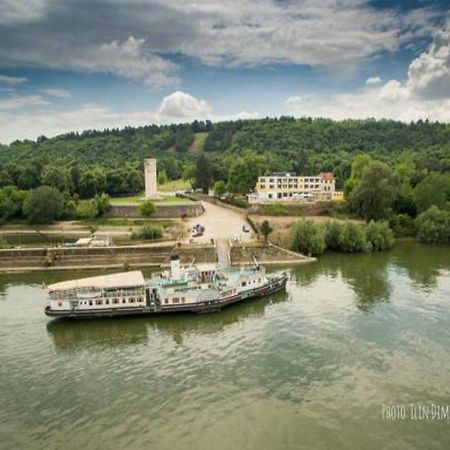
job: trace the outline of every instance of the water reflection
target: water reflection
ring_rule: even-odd
[[[363,311],[369,311],[378,303],[389,299],[391,292],[391,287],[389,283],[387,267],[390,261],[390,252],[383,253],[363,254],[330,254],[324,255],[315,263],[310,265],[297,268],[295,272],[295,279],[302,286],[308,286],[317,281],[320,276],[324,276],[332,278],[341,277],[350,286],[354,293],[357,301],[356,306]]]
[[[450,254],[448,246],[428,246],[422,245],[412,242],[406,242],[401,244],[399,251],[395,251],[392,258],[392,262],[399,267],[406,270],[409,277],[416,283],[419,288],[431,289],[437,287],[437,279],[443,270],[450,270]]]
[[[155,332],[170,336],[177,345],[181,346],[185,337],[195,334],[211,334],[219,332],[234,323],[251,318],[263,316],[268,306],[287,300],[288,296],[287,292],[281,292],[271,296],[248,301],[244,303],[230,306],[221,312],[208,315],[182,314],[174,314],[149,317],[118,318],[98,320],[76,321],[66,321],[50,320],[47,325],[47,331],[57,350],[97,349],[101,350],[105,348],[141,344],[146,344],[150,339],[149,335]]]

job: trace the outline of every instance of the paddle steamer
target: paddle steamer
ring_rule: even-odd
[[[141,271],[132,271],[56,283],[48,286],[49,300],[44,313],[51,317],[72,319],[110,317],[130,315],[149,315],[187,311],[201,313],[216,311],[230,304],[284,290],[289,276],[287,272],[266,275],[265,268],[256,262],[252,267],[222,269],[216,264],[192,264],[181,268],[179,257],[172,257],[170,270],[153,276],[150,280],[146,281]]]

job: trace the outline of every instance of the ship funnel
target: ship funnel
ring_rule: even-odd
[[[181,277],[181,275],[180,260],[178,255],[173,255],[175,256],[171,256],[171,278],[174,280],[179,280]]]

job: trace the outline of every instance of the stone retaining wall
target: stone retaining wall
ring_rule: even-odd
[[[46,267],[50,268],[99,267],[118,267],[126,265],[138,267],[158,267],[170,265],[170,255],[179,254],[182,264],[187,264],[194,258],[199,263],[217,261],[216,250],[213,245],[178,246],[172,245],[144,246],[119,246],[99,248],[57,248],[47,249],[43,248],[23,249],[12,249],[0,250],[0,271],[42,269]]]
[[[230,250],[232,265],[247,264],[254,264],[254,256],[262,264],[272,265],[273,264],[302,264],[316,261],[316,258],[311,258],[301,254],[293,252],[271,244],[255,244],[251,245],[233,245]]]
[[[150,218],[179,218],[183,216],[192,217],[196,217],[204,213],[204,208],[200,202],[194,202],[196,203],[182,204],[178,204],[156,205],[156,212]],[[133,205],[112,205],[108,215],[114,218],[144,218],[140,213],[138,205]]]

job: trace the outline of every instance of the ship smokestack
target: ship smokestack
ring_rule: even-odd
[[[181,277],[181,275],[180,260],[178,255],[173,255],[175,256],[171,256],[171,278],[174,280],[179,280]]]

